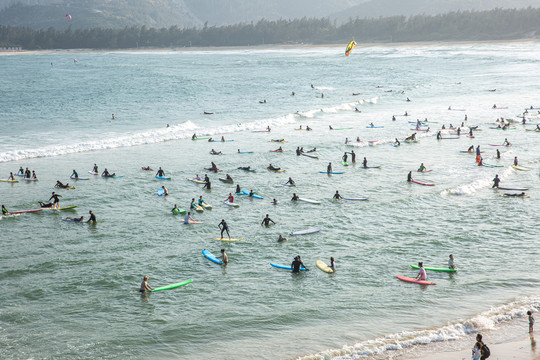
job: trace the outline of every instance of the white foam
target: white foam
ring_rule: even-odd
[[[535,312],[540,309],[540,296],[534,296],[532,297],[521,297],[507,304],[494,307],[469,319],[459,321],[437,328],[409,331],[391,334],[374,339],[368,340],[351,345],[346,345],[339,349],[329,349],[316,354],[301,357],[298,359],[307,360],[321,360],[325,359],[344,360],[356,359],[379,354],[390,351],[394,351],[404,349],[416,345],[424,345],[436,342],[456,340],[469,334],[495,328],[500,324],[504,323],[516,318],[520,318],[526,316],[526,312],[530,310]]]
[[[460,185],[454,188],[443,190],[440,195],[470,195],[475,193],[480,190],[490,188],[493,183],[492,177],[490,176],[488,177],[484,177],[477,179],[471,183]],[[509,167],[505,168],[499,168],[499,177],[502,181],[512,173],[513,168]]]

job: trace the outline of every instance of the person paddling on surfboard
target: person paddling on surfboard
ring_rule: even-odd
[[[221,230],[221,239],[223,239],[223,233],[226,231],[230,241],[230,239],[231,239],[228,226],[224,219],[222,219],[222,220],[218,226]]]
[[[82,222],[84,220],[84,216],[79,217],[81,218],[66,217],[65,219],[68,220],[76,222]]]
[[[143,280],[140,286],[139,292],[142,294],[146,292],[144,291],[152,291],[153,289],[147,282],[149,278],[148,276],[144,276]]]
[[[425,281],[427,278],[426,272],[424,268],[423,267],[423,262],[419,262],[418,264],[419,268],[419,272],[416,278],[418,280]]]

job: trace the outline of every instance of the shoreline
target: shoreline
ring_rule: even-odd
[[[248,51],[246,50],[259,51],[311,49],[334,48],[341,48],[345,49],[346,44],[337,44],[275,44],[263,45],[241,46],[234,46],[184,47],[158,48],[151,47],[147,48],[105,49],[57,49],[35,50],[7,51],[0,51],[0,56],[11,55],[37,55],[60,54],[101,53],[115,53],[119,54],[130,53],[150,53],[183,52],[216,51]],[[384,43],[380,42],[374,43],[357,43],[357,48],[386,47],[394,48],[409,47],[465,46],[482,45],[535,43],[540,43],[540,38],[524,38],[524,39],[483,41],[479,40],[449,41],[431,41]]]

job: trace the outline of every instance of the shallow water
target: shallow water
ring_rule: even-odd
[[[40,182],[0,184],[0,199],[10,211],[32,209],[49,198],[56,180],[68,182],[72,168],[91,180],[75,182],[76,190],[59,190],[62,205],[78,204],[74,211],[49,211],[0,218],[4,249],[0,257],[0,273],[8,290],[1,293],[0,340],[3,358],[71,357],[139,358],[151,353],[158,358],[292,358],[312,354],[316,358],[352,358],[381,354],[417,343],[443,340],[450,335],[457,338],[523,315],[526,308],[539,308],[538,249],[534,214],[538,212],[538,133],[525,131],[524,125],[505,132],[489,128],[497,117],[514,118],[530,105],[539,106],[537,65],[540,55],[536,44],[379,48],[358,49],[347,59],[336,49],[311,50],[77,54],[78,64],[67,54],[0,56],[0,75],[10,87],[2,92],[0,172],[4,178],[20,166],[36,170]],[[436,140],[434,134],[421,134],[419,143],[392,147],[391,142],[415,131],[408,121],[426,118],[439,122],[431,128],[460,124],[467,114],[467,124],[481,126],[474,139]],[[397,281],[395,275],[417,276],[409,266],[423,260],[427,266],[445,267],[449,253],[455,254],[458,274],[427,273],[437,285],[426,288]],[[201,194],[214,209],[193,216],[204,224],[182,225],[182,217],[169,214],[175,204],[184,209]],[[195,282],[185,287],[141,297],[136,291],[144,274],[154,287],[193,278]],[[496,173],[504,186],[530,187],[530,199],[499,198],[490,183]],[[236,196],[237,210],[220,204],[238,183],[245,190],[258,190],[264,200]],[[299,253],[311,271],[297,275],[269,267],[270,262],[289,264]],[[225,172],[211,175],[212,189],[208,192],[186,178],[204,174],[212,160]],[[243,242],[223,243],[215,240],[221,219],[227,219],[233,237],[243,237]],[[486,162],[505,166],[501,168],[476,167],[473,155],[458,152],[480,144]],[[437,184],[430,188],[406,182],[407,173],[422,163],[434,172],[412,175],[415,179]],[[224,268],[200,255],[205,248],[216,254],[224,247],[231,262]],[[91,209],[99,220],[95,226],[61,221],[66,216],[87,216]],[[108,180],[86,173],[95,164],[126,177]],[[314,267],[317,258],[328,262],[330,256],[335,257],[338,271],[330,276]],[[189,140],[193,133],[235,140],[218,144]],[[140,167],[163,168],[172,181],[159,181]],[[318,148],[319,160],[295,155],[295,147]],[[345,147],[344,141],[356,138],[379,141],[373,146]],[[340,156],[354,148],[358,163],[343,168]],[[501,143],[506,136],[514,146],[501,148],[502,160],[493,159],[495,148],[489,143]],[[291,237],[289,232],[322,225],[320,233]],[[369,201],[331,201],[336,189],[345,197],[369,197]],[[289,202],[293,193],[322,202],[318,205]],[[514,157],[533,171],[519,172],[510,167]],[[277,224],[265,229],[259,223],[267,213]],[[359,165],[364,156],[381,169],[364,169]],[[320,174],[330,161],[341,175]],[[236,180],[234,186],[217,180],[227,172]],[[169,197],[157,197],[156,192],[163,184],[169,189]],[[279,186],[290,176],[298,183],[296,188]],[[271,163],[288,172],[272,173],[265,169]],[[249,174],[236,168],[249,165],[258,171]],[[312,132],[292,130],[302,125],[314,128]],[[222,157],[208,154],[212,148],[225,153]],[[271,125],[271,133],[251,133]],[[276,243],[279,233],[289,238],[285,243]],[[328,125],[354,129],[330,131]],[[285,138],[287,142],[279,145],[268,140]],[[282,145],[284,153],[268,152]],[[493,103],[509,109],[492,110]],[[371,122],[384,128],[365,128]],[[276,206],[269,204],[274,197],[281,202]],[[467,111],[447,111],[449,106]],[[255,153],[237,154],[238,149]]]

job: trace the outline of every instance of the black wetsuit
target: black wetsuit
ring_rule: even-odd
[[[294,273],[300,272],[300,268],[302,265],[305,269],[305,267],[302,261],[297,259],[296,259],[291,263],[292,272],[296,272]]]
[[[156,173],[156,176],[164,177],[165,175],[164,171],[161,169]]]
[[[266,217],[262,220],[261,225],[269,226],[271,222],[275,224],[275,222],[271,219],[268,217]]]
[[[62,196],[57,194],[54,194],[50,197],[49,202],[52,198],[53,200],[53,205],[57,203],[59,203],[59,197],[63,197]]]
[[[501,178],[495,177],[493,180],[493,184],[492,188],[497,188],[499,187],[500,179]]]
[[[90,216],[89,220],[86,222],[95,222],[97,221],[95,215],[92,213]]]

